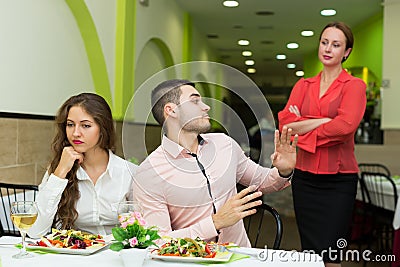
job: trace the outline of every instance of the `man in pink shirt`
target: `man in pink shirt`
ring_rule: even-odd
[[[256,212],[255,207],[261,204],[261,200],[254,200],[265,193],[281,190],[288,186],[296,161],[296,151],[297,135],[291,143],[291,129],[284,128],[281,135],[275,131],[275,151],[271,156],[274,168],[264,168],[247,158],[236,141],[224,134],[216,133],[205,134],[210,128],[208,112],[210,107],[203,102],[199,93],[191,82],[186,80],[169,80],[158,85],[152,92],[152,112],[154,117],[163,128],[164,133],[161,144],[138,168],[134,184],[134,199],[142,204],[145,218],[149,225],[158,225],[161,236],[200,238],[208,241],[233,242],[241,246],[251,246],[243,225],[242,219]],[[248,187],[237,194],[236,190],[236,182]]]

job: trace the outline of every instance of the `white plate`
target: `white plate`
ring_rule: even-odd
[[[158,255],[156,250],[149,254],[151,258],[165,261],[180,262],[228,262],[233,254],[229,252],[217,252],[216,256],[213,258],[192,257],[171,256],[166,256]]]
[[[93,247],[95,248],[90,247],[85,249],[76,249],[62,248],[58,248],[46,247],[29,245],[25,248],[29,251],[39,251],[53,253],[67,254],[80,255],[89,255],[99,251],[108,247],[109,243],[104,246],[98,247]]]

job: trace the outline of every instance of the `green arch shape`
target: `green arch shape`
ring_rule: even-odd
[[[111,108],[113,107],[110,86],[106,64],[100,41],[97,32],[96,28],[91,15],[84,1],[82,0],[65,0],[75,18],[77,24],[83,40],[88,59],[96,93],[104,97],[106,101],[107,101]]]
[[[166,44],[165,42],[158,38],[152,38],[146,43],[145,47],[149,44],[147,43],[152,43],[156,45],[162,54],[165,61],[165,65],[164,67],[166,68],[174,65],[174,63],[171,51],[170,50]]]

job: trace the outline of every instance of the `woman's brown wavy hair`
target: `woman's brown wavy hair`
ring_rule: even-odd
[[[71,107],[78,106],[84,109],[88,114],[92,116],[99,127],[100,133],[99,139],[97,144],[101,148],[108,151],[109,149],[114,151],[115,135],[115,130],[110,107],[102,97],[93,93],[83,93],[70,97],[59,109],[55,118],[56,128],[56,133],[51,146],[53,154],[53,157],[48,170],[49,174],[54,173],[60,161],[62,153],[64,147],[71,146],[67,138],[66,127],[67,118]],[[53,223],[53,227],[65,229],[70,229],[74,228],[74,224],[78,216],[76,208],[76,204],[80,196],[78,185],[79,182],[76,175],[79,165],[76,161],[72,168],[67,175],[68,183],[62,195]]]

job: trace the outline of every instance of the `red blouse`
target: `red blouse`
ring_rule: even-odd
[[[315,118],[330,117],[332,120],[305,134],[299,136],[296,168],[316,174],[353,173],[358,173],[358,167],[354,153],[354,135],[360,122],[363,117],[366,105],[366,85],[361,79],[351,76],[344,69],[321,98],[319,98],[321,74],[311,78],[305,79],[303,78],[298,81],[292,90],[290,97],[284,109],[278,113],[279,123],[279,129],[282,130],[283,125],[293,122]],[[297,117],[296,115],[289,112],[289,105],[295,105],[300,109],[301,117]]]

